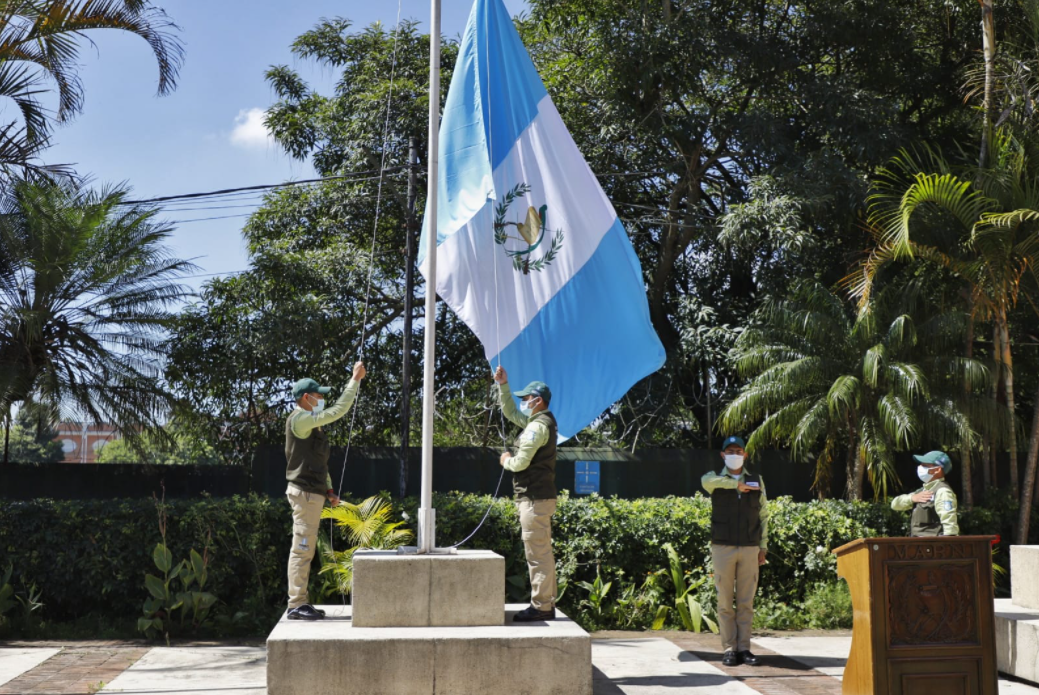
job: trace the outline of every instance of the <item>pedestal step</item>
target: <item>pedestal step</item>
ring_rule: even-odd
[[[1016,605],[1016,599],[995,599],[995,631],[998,671],[1039,685],[1039,610],[1026,608]],[[1014,572],[1018,572],[1018,566],[1014,565]],[[1035,581],[1034,574],[1031,581]]]
[[[283,616],[267,640],[267,686],[269,695],[435,695],[526,693],[533,695],[592,695],[591,644],[590,635],[562,614],[554,621],[522,624],[511,623],[512,615],[527,606],[498,604],[505,624],[477,627],[398,627],[366,628],[353,624],[350,606],[321,606],[328,612],[325,621],[289,621]]]

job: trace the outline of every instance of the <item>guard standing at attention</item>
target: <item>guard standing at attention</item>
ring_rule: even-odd
[[[952,468],[952,462],[949,456],[941,451],[932,451],[926,454],[913,457],[918,463],[917,474],[924,486],[913,493],[900,495],[891,500],[891,508],[897,511],[907,511],[912,510],[910,535],[914,537],[959,536],[957,512],[957,495],[944,479]]]
[[[724,666],[759,665],[759,658],[749,650],[753,617],[753,600],[757,590],[760,566],[765,564],[767,555],[769,510],[763,482],[760,476],[752,473],[745,467],[745,441],[739,437],[730,436],[723,443],[721,455],[725,465],[719,473],[709,472],[702,477],[702,486],[712,497],[712,557],[718,601],[718,624],[724,652],[722,662]]]

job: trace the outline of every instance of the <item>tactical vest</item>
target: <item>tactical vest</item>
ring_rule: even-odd
[[[943,488],[951,491],[951,487],[944,482],[940,482],[931,491],[935,494],[927,503],[915,503],[910,520],[912,537],[931,537],[943,535],[943,525],[935,507],[938,491]]]
[[[287,462],[286,480],[292,485],[304,491],[324,495],[327,491],[328,462],[330,455],[330,447],[326,434],[318,428],[313,429],[306,439],[299,438],[291,430],[292,417],[305,417],[309,415],[305,410],[302,414],[295,413],[286,420],[286,440],[285,451]]]
[[[533,414],[528,423],[543,422],[549,429],[549,440],[536,451],[529,466],[525,469],[513,474],[513,486],[516,499],[542,500],[555,499],[557,495],[555,480],[555,469],[557,449],[557,423],[552,413],[546,410]],[[518,438],[515,443],[516,448],[520,446],[522,440]]]
[[[712,493],[712,543],[720,545],[741,546],[759,546],[762,534],[760,517],[761,501],[761,492],[740,493],[737,489],[717,488]],[[760,476],[751,474],[745,471],[743,482],[761,482]]]

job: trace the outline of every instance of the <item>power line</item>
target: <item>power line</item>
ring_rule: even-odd
[[[341,180],[355,180],[361,176],[397,173],[408,168],[404,166],[388,167],[389,168],[354,172],[342,175],[299,180],[274,184],[267,184],[224,189],[213,191],[164,196],[147,199],[127,201],[122,201],[118,205],[139,205],[154,204],[174,200],[182,200],[200,198],[250,191],[270,190],[279,188]]]
[[[203,198],[216,198],[236,196],[251,192],[272,190],[280,188],[341,180],[346,181],[354,181],[377,180],[387,174],[399,173],[407,170],[409,166],[403,165],[380,170],[376,169],[351,172],[345,174],[332,176],[277,183],[222,189],[213,191],[171,195],[155,197],[146,199],[123,201],[117,204],[122,206],[153,204],[171,201],[182,201]],[[613,172],[595,175],[599,178],[609,178],[631,176],[666,176],[669,172],[655,172],[641,171],[639,172]],[[371,179],[357,178],[371,175]]]

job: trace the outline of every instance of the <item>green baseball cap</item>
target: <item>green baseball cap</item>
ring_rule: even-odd
[[[741,448],[745,448],[745,441],[741,437],[737,436],[728,436],[724,441],[721,448],[722,451],[733,445],[737,445]]]
[[[293,398],[298,401],[304,395],[310,393],[317,393],[322,395],[326,395],[331,391],[331,387],[322,387],[314,380],[310,378],[304,378],[297,381],[292,387]]]
[[[532,395],[536,395],[543,399],[547,406],[550,402],[551,398],[551,392],[548,386],[543,381],[532,381],[522,390],[513,394],[520,398]]]
[[[947,454],[941,451],[932,451],[923,455],[914,455],[914,459],[921,463],[929,466],[940,465],[943,469],[944,473],[948,474],[951,470],[953,466],[951,459]]]

